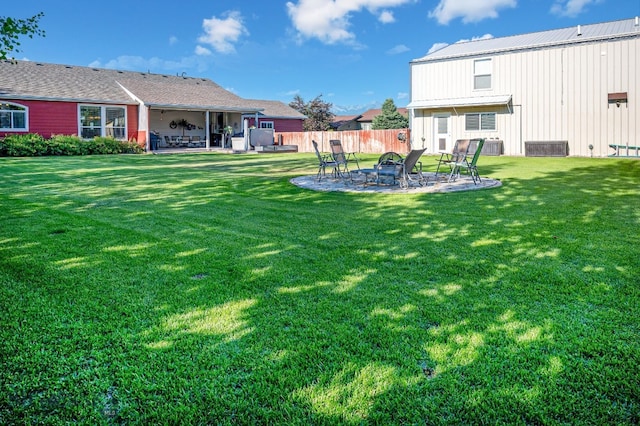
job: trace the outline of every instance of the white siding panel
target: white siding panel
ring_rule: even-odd
[[[640,131],[639,87],[640,37],[634,37],[541,49],[523,50],[498,54],[492,57],[493,82],[491,90],[474,91],[473,83],[473,57],[465,57],[453,60],[412,64],[412,100],[441,99],[476,96],[512,95],[512,105],[508,108],[489,107],[468,109],[446,108],[438,111],[451,113],[451,133],[453,139],[472,137],[500,138],[504,141],[505,155],[524,155],[524,142],[530,140],[568,140],[569,154],[575,156],[606,156],[612,153],[608,143],[637,145]],[[464,132],[464,112],[498,111],[496,132]],[[424,137],[430,140],[432,136],[431,115],[437,111],[429,111],[423,114],[417,114],[412,125],[424,129]],[[608,93],[627,92],[629,102],[618,107],[608,104]],[[588,146],[593,145],[593,154]]]

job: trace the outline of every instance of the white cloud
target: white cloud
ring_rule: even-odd
[[[482,36],[472,37],[472,39],[471,40],[467,39],[461,39],[455,42],[456,43],[462,43],[472,41],[490,39],[494,38],[495,37],[491,34],[486,34]],[[431,54],[432,53],[448,46],[450,44],[446,43],[434,43],[428,51],[427,54]]]
[[[171,36],[169,39],[169,45],[173,46],[174,45],[178,43],[178,38],[175,36]]]
[[[434,43],[430,49],[429,49],[427,54],[430,54],[445,47],[449,45],[448,43]]]
[[[199,45],[197,45],[194,52],[195,52],[196,55],[203,56],[208,56],[212,54],[212,52],[208,49]]]
[[[217,52],[226,54],[235,52],[234,43],[238,41],[242,35],[249,35],[248,31],[244,26],[242,17],[240,13],[236,11],[229,11],[224,14],[225,19],[219,19],[214,16],[210,19],[204,19],[202,25],[205,33],[198,38],[198,42],[210,45]]]
[[[391,55],[400,54],[409,51],[410,49],[406,46],[402,44],[396,46],[391,49],[389,49],[386,53]]]
[[[328,44],[344,43],[357,45],[354,34],[349,29],[351,25],[351,13],[366,9],[373,14],[383,8],[397,7],[415,0],[300,0],[296,3],[287,1],[287,10],[298,36],[299,41],[310,38],[316,38],[322,42]],[[394,19],[392,13],[388,10],[383,10],[379,16],[381,22],[387,23]]]
[[[483,40],[490,39],[494,38],[494,36],[490,34],[486,34],[482,36],[472,37],[472,39],[471,40],[467,39],[461,39],[455,42],[456,43],[462,43],[472,41]]]
[[[571,17],[575,17],[584,11],[587,5],[601,3],[602,0],[556,0],[556,1],[550,10],[552,14],[563,16]]]
[[[399,92],[396,97],[396,98],[400,100],[401,99],[407,99],[409,96],[410,95],[406,92]]]
[[[517,4],[517,0],[441,0],[435,9],[429,12],[429,17],[434,18],[441,24],[445,25],[454,19],[461,18],[463,23],[478,22],[487,18],[498,18],[498,10],[506,8],[514,8]]]
[[[395,22],[395,18],[392,12],[387,10],[381,12],[378,18],[380,22],[385,23],[383,24],[391,23]]]

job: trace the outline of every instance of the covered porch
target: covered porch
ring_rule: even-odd
[[[245,137],[248,133],[248,119],[243,119],[243,115],[258,112],[242,110],[237,111],[201,109],[193,108],[185,109],[157,106],[148,108],[149,145],[147,150],[154,151],[160,149],[218,149],[232,148],[232,138],[243,138],[245,151],[248,147],[248,141]]]

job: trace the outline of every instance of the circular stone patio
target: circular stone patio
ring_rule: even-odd
[[[441,193],[476,190],[499,187],[503,184],[498,180],[482,177],[480,182],[476,185],[470,177],[464,175],[452,182],[447,182],[447,176],[442,174],[436,178],[435,173],[423,173],[424,176],[428,178],[428,182],[426,186],[412,185],[408,189],[403,189],[396,183],[395,185],[382,183],[377,186],[374,181],[365,183],[363,178],[355,173],[353,181],[346,179],[335,179],[329,175],[318,181],[315,175],[300,176],[290,180],[290,182],[299,187],[319,191],[357,192],[366,193]]]

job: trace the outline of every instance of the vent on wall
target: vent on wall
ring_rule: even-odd
[[[568,156],[568,141],[525,141],[525,156],[534,157],[563,157]]]

